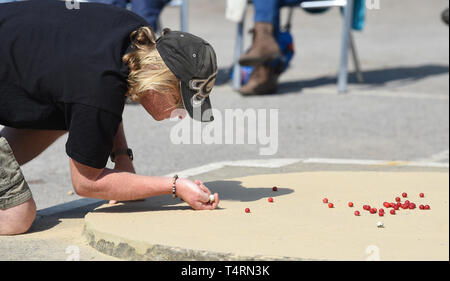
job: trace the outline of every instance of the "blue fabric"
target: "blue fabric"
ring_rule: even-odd
[[[365,17],[366,9],[365,0],[355,0],[354,3],[353,23],[352,26],[354,30],[358,30],[359,31],[363,30],[365,23]]]
[[[281,31],[279,34],[278,39],[278,43],[282,52],[282,56],[278,59],[273,62],[272,65],[276,70],[276,73],[280,74],[287,70],[293,57],[295,53],[293,36],[292,35],[289,31]]]
[[[126,8],[128,2],[132,3],[131,4],[131,10],[135,13],[142,17],[148,22],[149,26],[156,30],[158,24],[159,16],[166,4],[170,3],[170,0],[114,0],[91,0],[92,2],[96,2],[115,5],[119,7]]]
[[[306,0],[253,0],[255,11],[255,19],[254,17],[255,22],[262,22],[271,23],[274,25],[274,29],[276,37],[278,37],[280,30],[280,8],[286,6],[292,6],[297,5]]]

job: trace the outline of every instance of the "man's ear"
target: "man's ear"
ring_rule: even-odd
[[[162,32],[162,36],[163,36],[171,32],[171,29],[169,28],[164,28]]]

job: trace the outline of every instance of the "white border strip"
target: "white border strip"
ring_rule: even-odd
[[[302,162],[305,163],[329,164],[359,165],[366,165],[389,166],[409,166],[414,167],[435,168],[449,168],[449,163],[430,162],[424,161],[397,161],[375,160],[367,160],[345,159],[337,159],[315,158],[310,158],[312,159],[307,159]]]
[[[444,160],[448,160],[449,158],[449,150],[446,150],[432,155],[428,158],[425,158],[418,161],[422,162],[439,162]]]
[[[358,165],[369,166],[373,165],[378,166],[405,166],[431,168],[449,168],[449,163],[426,162],[418,161],[394,161],[372,160],[342,159],[313,158],[305,159],[296,159],[286,158],[284,159],[250,160],[228,161],[218,162],[205,165],[191,169],[189,169],[166,175],[166,177],[171,177],[175,174],[181,177],[189,177],[217,170],[227,166],[236,167],[246,167],[269,168],[278,168],[297,163],[325,164],[346,165]],[[66,203],[43,209],[38,211],[38,216],[48,216],[97,203],[108,201],[98,199],[82,198],[83,199],[76,200]]]
[[[230,161],[218,162],[209,164],[195,168],[181,171],[165,175],[167,177],[172,177],[175,173],[180,177],[189,177],[208,172],[222,168],[226,166],[241,167],[248,167],[271,168],[278,168],[300,162],[303,160],[301,159],[274,159],[264,160],[248,160]]]
[[[375,160],[344,159],[343,159],[313,158],[307,159],[279,159],[257,160],[249,160],[229,161],[212,163],[206,165],[165,175],[168,177],[172,176],[176,174],[181,177],[188,177],[198,175],[222,168],[226,166],[243,167],[275,168],[278,168],[300,162],[304,163],[325,164],[348,165],[361,165],[365,166],[369,165],[384,166],[405,166],[431,168],[449,168],[449,163],[445,163],[422,161],[397,161]]]

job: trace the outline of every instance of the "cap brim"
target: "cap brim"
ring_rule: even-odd
[[[191,118],[197,121],[204,122],[210,122],[214,120],[210,98],[208,97],[205,99],[201,106],[194,107],[192,103],[191,98],[197,93],[191,90],[187,84],[181,81],[181,93],[184,106]]]

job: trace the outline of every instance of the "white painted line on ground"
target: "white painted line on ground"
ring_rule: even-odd
[[[395,161],[371,160],[343,159],[312,158],[306,159],[298,159],[286,158],[284,159],[265,159],[251,160],[225,161],[213,163],[190,169],[168,174],[166,177],[171,177],[176,174],[181,177],[189,177],[216,170],[227,166],[238,167],[278,168],[297,163],[325,164],[346,165],[360,165],[365,166],[369,165],[386,166],[409,166],[429,168],[450,168],[448,163],[425,162]],[[43,209],[38,211],[38,216],[48,216],[97,203],[106,202],[105,200],[86,198],[81,199]]]
[[[232,166],[253,167],[274,168],[278,168],[296,163],[302,161],[302,159],[294,159],[286,158],[284,159],[273,159],[265,160],[267,159],[249,160],[244,160],[232,161],[226,162],[226,166]]]
[[[376,160],[366,160],[346,159],[339,159],[319,158],[309,158],[311,159],[307,159],[303,160],[303,163],[325,164],[332,164],[359,165],[376,165],[380,163],[380,161]]]
[[[418,160],[416,161],[423,162],[440,162],[444,160],[449,160],[449,150],[447,150],[431,155],[430,157]]]
[[[215,162],[217,163],[213,163],[201,166],[196,168],[188,169],[182,171],[171,173],[164,176],[167,177],[171,177],[175,175],[177,175],[180,177],[187,177],[196,175],[208,172],[219,169],[225,166],[226,165],[223,164],[227,162]]]
[[[392,160],[394,161],[378,160],[369,160],[347,159],[337,159],[315,158],[310,158],[312,159],[307,159],[302,162],[305,163],[329,164],[361,165],[370,165],[393,166],[409,166],[429,168],[449,168],[449,163],[443,163],[423,161],[400,161]]]
[[[309,159],[278,159],[256,160],[248,160],[230,161],[218,162],[209,164],[191,169],[189,169],[166,175],[167,176],[173,176],[175,173],[181,177],[189,177],[216,170],[228,166],[272,168],[278,168],[300,162],[306,163],[346,165],[370,165],[393,166],[406,166],[438,168],[449,168],[449,163],[442,163],[426,161],[397,161],[375,160],[344,159],[311,158]]]
[[[410,162],[405,165],[406,166],[422,167],[435,168],[449,168],[449,163],[427,162],[413,161],[415,162]]]
[[[209,164],[195,168],[191,169],[184,170],[180,172],[172,173],[165,176],[170,177],[176,174],[180,177],[186,177],[193,176],[222,168],[226,166],[243,167],[248,167],[271,168],[279,168],[288,165],[296,163],[302,161],[301,159],[270,159],[266,160],[260,159],[255,160],[248,160],[228,161],[218,162]]]

